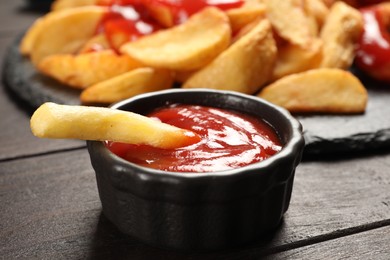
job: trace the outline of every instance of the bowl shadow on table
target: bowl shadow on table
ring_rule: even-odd
[[[233,258],[238,259],[245,257],[258,257],[268,255],[274,253],[278,250],[269,245],[283,229],[284,223],[283,219],[277,228],[271,232],[262,235],[259,239],[248,244],[237,247],[219,250],[209,251],[199,251],[191,252],[179,251],[151,246],[138,241],[128,235],[121,233],[101,212],[94,236],[90,245],[88,259],[175,259],[191,259],[193,260],[200,259],[204,260]]]

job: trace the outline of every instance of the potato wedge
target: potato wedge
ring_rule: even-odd
[[[143,2],[143,3],[149,12],[149,15],[152,17],[162,25],[167,28],[169,28],[175,26],[175,22],[176,22],[172,12],[169,7],[166,6],[166,5],[151,1],[151,2],[145,1],[147,2]]]
[[[319,67],[330,68],[348,69],[352,64],[355,54],[355,46],[363,30],[364,24],[362,16],[359,11],[342,2],[336,2],[331,8],[321,32],[320,36],[323,41],[323,59]]]
[[[121,52],[129,55],[148,66],[158,68],[177,70],[191,70],[199,68],[205,65],[215,58],[218,54],[227,48],[230,42],[231,32],[228,19],[225,13],[215,8],[209,7],[194,15],[186,22],[178,26],[155,33],[144,37],[136,41],[125,44],[120,48]]]
[[[305,71],[311,69],[318,68],[322,60],[322,41],[318,39],[314,39],[309,45],[304,48],[300,46],[289,44],[283,46],[279,48],[277,60],[273,75],[272,81],[276,80],[288,75]]]
[[[40,72],[72,87],[76,88],[83,89],[97,83],[119,75],[139,67],[142,67],[142,65],[127,55],[119,55],[111,50],[104,50],[106,51],[93,52],[76,55],[66,54],[62,54],[52,55],[45,58],[39,63],[38,68]]]
[[[173,77],[172,72],[165,70],[159,70],[151,68],[139,68],[98,83],[84,90],[81,94],[80,98],[83,103],[104,103],[108,104],[120,101],[134,96],[140,94],[148,92],[171,88],[173,83]]]
[[[49,102],[43,104],[35,111],[30,120],[30,126],[33,134],[38,137],[43,138],[70,139],[92,140],[105,141],[105,140],[135,144],[144,144],[166,149],[176,148],[192,144],[200,140],[199,136],[191,131],[182,129],[160,122],[157,120],[131,112],[101,107],[77,106],[61,105]]]
[[[305,10],[308,15],[314,17],[315,20],[318,28],[322,28],[323,25],[329,12],[329,8],[328,7],[323,1],[324,0],[305,0],[304,5]]]
[[[317,32],[317,28],[313,26],[312,22],[315,21],[309,16],[308,16],[304,9],[304,4],[303,0],[265,0],[267,15],[268,18],[278,34],[280,36],[289,42],[296,45],[304,47],[309,44],[312,39],[316,37]]]
[[[366,90],[358,78],[351,73],[340,69],[321,68],[287,76],[265,87],[258,95],[258,96],[287,109],[293,113],[311,113],[315,112],[324,113],[332,113],[330,114],[341,113],[345,114],[352,113],[363,113],[366,107],[368,96]]]
[[[106,50],[111,48],[106,36],[105,35],[103,32],[102,34],[98,34],[89,39],[82,47],[78,52],[78,54],[93,52],[99,51]]]
[[[97,26],[104,14],[107,13],[108,9],[104,7],[94,6],[86,6],[88,7],[83,7],[68,9],[61,11],[53,12],[41,18],[43,21],[38,22],[34,30],[34,26],[30,29],[31,31],[30,47],[27,48],[29,51],[32,63],[36,65],[44,58],[52,54],[71,53],[75,53],[95,34]]]
[[[235,42],[225,51],[208,65],[194,74],[184,83],[183,88],[207,88],[231,90],[249,94],[257,92],[263,84],[269,80],[272,74],[276,57],[276,46],[272,34],[271,25],[267,19],[258,20],[256,26],[245,35],[240,38]]]
[[[19,46],[19,50],[21,54],[26,56],[30,55],[32,48],[32,47],[37,36],[38,35],[42,32],[45,23],[43,18],[38,18],[26,32],[25,34],[22,38]],[[53,14],[49,14],[47,16],[51,15]]]
[[[52,3],[51,8],[51,10],[54,11],[62,10],[66,9],[79,7],[84,6],[95,5],[100,1],[96,0],[56,0]]]
[[[226,13],[229,18],[231,27],[233,32],[237,32],[245,26],[252,22],[261,17],[265,17],[266,13],[266,8],[265,4],[260,2],[261,1],[245,1],[244,5],[243,6],[239,8],[235,8],[227,10]]]

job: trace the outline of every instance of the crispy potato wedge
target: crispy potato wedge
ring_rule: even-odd
[[[272,81],[276,80],[288,75],[305,71],[311,69],[318,68],[322,60],[322,41],[318,39],[314,39],[309,45],[304,48],[300,46],[289,44],[283,46],[278,49],[277,60],[275,68],[273,73],[273,77]]]
[[[174,17],[170,9],[166,6],[157,2],[145,2],[143,3],[149,12],[149,13],[154,19],[167,28],[174,27],[175,23]]]
[[[305,0],[304,2],[304,6],[306,13],[310,16],[314,17],[315,20],[318,28],[322,28],[323,25],[329,12],[329,8],[328,7],[323,1],[324,0]]]
[[[95,33],[98,24],[102,17],[108,10],[107,8],[95,6],[86,6],[88,7],[83,7],[68,9],[61,11],[53,12],[48,15],[43,17],[41,22],[38,22],[37,29],[33,27],[29,30],[33,30],[31,42],[29,49],[31,60],[34,65],[37,65],[44,58],[52,54],[71,53],[76,53]]]
[[[120,75],[98,83],[84,90],[81,94],[80,98],[83,103],[98,103],[102,104],[104,103],[108,104],[120,101],[134,96],[140,94],[148,92],[171,88],[173,83],[173,77],[172,72],[165,70],[159,70],[151,68],[138,68]]]
[[[194,15],[186,23],[144,37],[136,41],[125,44],[120,48],[121,52],[129,55],[143,63],[151,67],[176,70],[191,70],[199,68],[205,65],[215,58],[220,53],[227,48],[230,42],[231,32],[228,19],[225,13],[215,8],[206,8]]]
[[[293,113],[311,113],[315,112],[324,113],[341,113],[345,114],[352,113],[363,113],[366,107],[368,96],[366,90],[358,78],[351,73],[340,69],[321,68],[287,76],[265,87],[258,95],[258,96],[287,109]]]
[[[93,52],[105,50],[110,49],[110,45],[104,33],[100,34],[98,34],[94,36],[84,44],[84,45],[78,52],[78,54]]]
[[[252,22],[261,17],[265,17],[266,13],[266,8],[265,4],[260,2],[261,1],[245,1],[244,5],[243,6],[239,8],[235,8],[227,10],[226,13],[229,18],[231,27],[233,32],[237,32],[245,26]]]
[[[42,32],[45,23],[43,18],[38,18],[27,31],[21,40],[19,47],[19,50],[21,54],[26,56],[30,55],[32,48],[32,47],[37,36],[38,35]],[[49,13],[46,18],[52,15],[53,14]]]
[[[265,0],[267,16],[274,28],[278,34],[280,36],[289,42],[296,45],[304,47],[309,44],[312,39],[316,37],[317,31],[317,27],[313,26],[313,21],[312,17],[308,16],[304,9],[304,4],[303,0]]]
[[[256,26],[245,35],[244,35],[235,42],[225,51],[208,65],[194,74],[184,83],[183,88],[197,88],[201,87],[206,88],[232,90],[244,93],[252,94],[258,91],[262,85],[268,81],[272,75],[273,70],[276,57],[276,46],[272,34],[271,25],[267,19],[258,20]]]
[[[319,67],[330,68],[335,68],[348,69],[352,64],[355,54],[355,46],[363,30],[364,24],[362,16],[359,11],[342,2],[336,2],[331,8],[321,32],[320,36],[323,41],[323,59]]]
[[[127,55],[119,55],[110,50],[105,50],[105,51],[85,53],[80,55],[62,54],[52,55],[45,58],[39,63],[38,68],[40,72],[72,87],[76,88],[83,89],[97,83],[119,75],[139,67],[142,67],[142,65]]]
[[[193,132],[175,127],[141,115],[130,112],[108,108],[98,107],[78,106],[60,105],[53,103],[45,103],[38,108],[32,116],[30,123],[31,130],[35,136],[43,138],[73,139],[90,140],[97,140],[102,141],[106,140],[120,142],[135,144],[144,144],[167,149],[185,146],[199,141],[200,137]]]
[[[51,10],[54,11],[62,10],[66,9],[79,7],[83,6],[87,6],[94,5],[98,3],[98,0],[56,0],[52,3],[51,8]]]

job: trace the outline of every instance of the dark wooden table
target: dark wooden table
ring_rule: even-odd
[[[150,247],[120,233],[102,214],[94,173],[90,163],[85,143],[80,141],[44,140],[33,137],[29,128],[29,121],[32,111],[26,104],[14,96],[2,86],[0,92],[0,259],[24,258],[29,259],[157,259],[165,258],[180,259],[255,259],[263,257],[270,259],[390,259],[390,149],[368,154],[355,155],[351,157],[333,158],[302,162],[297,169],[291,204],[282,224],[272,235],[247,246],[219,252],[187,254]],[[0,57],[2,61],[8,47],[20,33],[24,31],[40,14],[25,7],[26,0],[2,0],[0,4]]]

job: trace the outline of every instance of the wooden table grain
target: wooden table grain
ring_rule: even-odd
[[[98,195],[95,177],[84,142],[78,141],[50,140],[37,139],[29,131],[29,121],[32,110],[3,86],[0,89],[0,237],[0,259],[164,259],[258,259],[263,257],[267,259],[390,259],[390,148],[368,154],[304,161],[297,168],[290,207],[278,229],[270,235],[243,247],[208,253],[185,253],[150,247],[120,233],[103,215]],[[41,13],[30,10],[26,5],[27,1],[18,0],[10,1],[0,1],[0,59],[2,60],[9,46]]]

